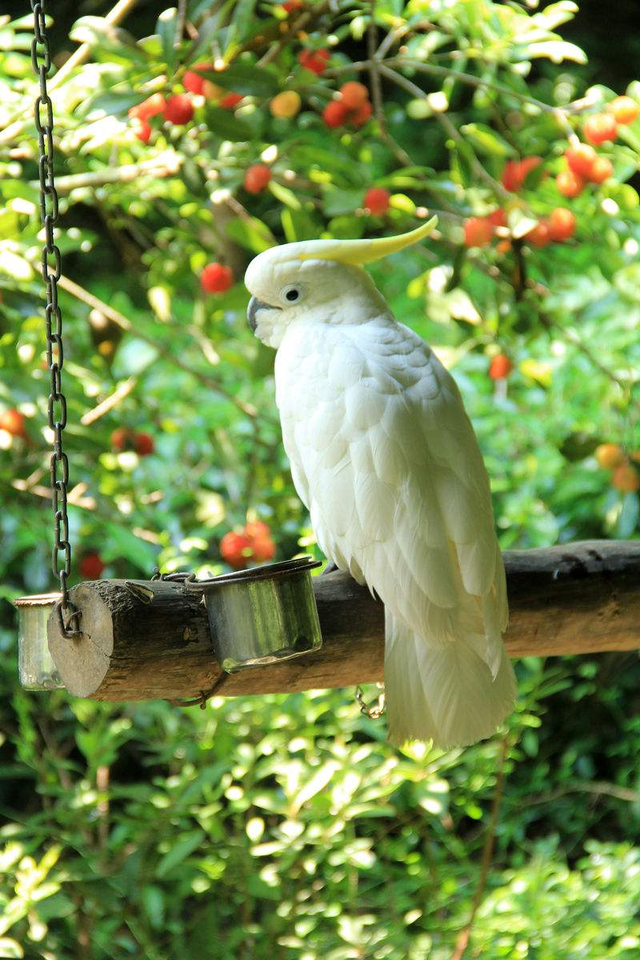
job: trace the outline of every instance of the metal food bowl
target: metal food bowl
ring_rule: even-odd
[[[309,556],[221,575],[207,580],[187,580],[184,585],[186,589],[202,592],[207,610],[215,655],[224,671],[232,673],[248,667],[270,664],[303,655],[320,647],[322,640],[316,604],[309,571],[321,564]]]
[[[47,633],[47,625],[49,617],[61,597],[60,593],[46,594],[21,597],[13,601],[19,616],[19,680],[22,687],[29,690],[50,690],[65,687],[49,651]]]

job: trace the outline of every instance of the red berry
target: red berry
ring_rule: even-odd
[[[507,217],[504,209],[498,208],[485,218],[493,227],[507,227]]]
[[[245,524],[244,533],[251,538],[263,538],[271,536],[271,531],[269,525],[262,521],[252,521]]]
[[[640,114],[640,105],[630,97],[626,96],[619,96],[612,101],[607,107],[613,116],[616,122],[621,125],[625,125],[633,123]]]
[[[133,431],[126,427],[122,427],[114,430],[111,435],[110,440],[111,447],[115,450],[122,452],[123,451],[135,450],[135,436]]]
[[[544,218],[539,220],[534,228],[526,234],[526,240],[531,244],[537,247],[543,247],[549,244],[552,238],[550,231],[549,221]]]
[[[610,177],[613,173],[613,166],[610,160],[607,158],[598,156],[593,163],[589,177],[590,181],[598,184],[602,183]]]
[[[617,124],[614,116],[607,114],[596,114],[586,119],[584,127],[584,135],[586,140],[592,144],[597,145],[607,141],[612,141],[616,139],[617,133]]]
[[[597,154],[593,147],[588,144],[581,143],[578,146],[569,148],[565,151],[565,156],[569,169],[578,176],[585,179],[589,179],[592,166],[594,162],[597,158]]]
[[[313,72],[317,75],[322,74],[326,68],[330,55],[328,49],[321,49],[313,51],[305,48],[298,56],[298,61],[301,66]]]
[[[471,217],[464,220],[464,244],[468,247],[479,247],[487,245],[491,242],[494,231],[494,227],[487,218]]]
[[[228,93],[221,99],[219,104],[222,108],[231,110],[235,108],[243,99],[242,95],[235,93],[231,92]]]
[[[368,210],[371,215],[378,216],[384,215],[388,211],[390,204],[390,193],[385,188],[369,188],[365,195],[363,205]]]
[[[138,119],[144,121],[148,120],[153,117],[164,112],[166,104],[164,96],[160,93],[155,93],[141,103],[131,108],[128,112],[129,117]]]
[[[231,531],[224,535],[220,543],[220,552],[222,557],[229,565],[235,569],[243,569],[251,558],[252,554],[252,543],[250,538],[246,535]]]
[[[554,209],[550,216],[548,226],[551,240],[561,242],[573,236],[575,232],[576,224],[576,217],[571,211],[565,208],[560,207]]]
[[[141,120],[138,118],[133,118],[133,127],[137,138],[146,144],[149,141],[152,131],[151,125],[145,120]]]
[[[346,122],[348,111],[347,107],[341,101],[333,100],[324,109],[322,115],[324,121],[327,126],[331,128],[336,128],[343,125]]]
[[[497,354],[491,361],[489,369],[489,375],[493,380],[503,379],[507,377],[513,368],[513,365],[508,356],[504,354]]]
[[[270,182],[271,176],[271,172],[269,167],[263,164],[251,165],[245,172],[244,181],[244,187],[250,194],[258,194],[264,191]]]
[[[9,409],[0,413],[0,429],[4,430],[13,436],[17,437],[26,438],[25,421],[24,415],[19,411],[15,409]]]
[[[580,195],[584,187],[585,183],[583,179],[570,170],[564,170],[559,173],[556,178],[557,188],[562,195],[570,198],[574,198]]]
[[[305,4],[300,0],[285,0],[281,5],[284,11],[289,14],[298,9],[302,8]]]
[[[88,580],[96,580],[100,578],[105,568],[105,564],[97,553],[93,552],[84,555],[81,559],[79,565],[79,570],[82,577]]]
[[[369,120],[372,114],[373,110],[371,103],[366,101],[355,110],[349,114],[348,121],[356,127],[361,127]]]
[[[166,121],[176,125],[184,125],[188,123],[192,120],[194,113],[193,105],[189,94],[175,94],[167,99],[164,111],[164,117]]]
[[[205,266],[200,277],[201,287],[205,293],[223,293],[232,287],[234,282],[233,272],[231,268],[216,262],[214,262]]]
[[[504,167],[501,179],[502,184],[509,192],[516,192],[524,186],[526,178],[529,173],[543,162],[543,158],[538,156],[531,156],[518,161],[508,161]]]
[[[183,85],[188,92],[197,95],[202,95],[204,89],[205,79],[200,73],[196,72],[198,66],[199,67],[209,69],[213,69],[212,65],[206,64],[196,65],[196,67],[193,71],[187,71],[183,77]]]
[[[271,560],[275,555],[276,549],[274,541],[269,537],[258,537],[251,540],[252,551],[253,559],[259,562],[263,562]]]
[[[364,85],[356,81],[351,81],[344,84],[340,89],[340,96],[342,101],[348,109],[357,109],[368,100],[368,90]]]
[[[135,450],[139,456],[144,456],[151,455],[154,451],[154,439],[150,434],[142,432],[143,433],[136,433],[134,439]]]

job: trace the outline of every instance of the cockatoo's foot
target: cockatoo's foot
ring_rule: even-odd
[[[334,562],[329,560],[325,568],[322,573],[322,575],[331,574],[339,569],[338,565]]]

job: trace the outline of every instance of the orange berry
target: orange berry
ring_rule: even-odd
[[[301,106],[301,100],[300,95],[295,91],[294,90],[283,91],[275,96],[269,103],[269,108],[272,115],[277,118],[290,119],[294,117],[299,113]]]
[[[640,489],[640,475],[636,469],[629,463],[623,463],[615,469],[612,478],[612,485],[621,492],[626,493],[632,493]]]
[[[577,175],[571,170],[564,170],[559,173],[556,178],[557,188],[562,195],[571,198],[575,198],[581,194],[585,184],[583,178]]]
[[[504,354],[499,354],[492,358],[489,369],[489,375],[493,380],[504,379],[507,377],[513,368],[513,365],[509,357]]]
[[[615,119],[612,115],[606,114],[596,114],[587,118],[584,127],[584,135],[586,140],[592,144],[597,145],[607,141],[615,141],[617,134],[617,124]]]
[[[597,184],[601,184],[613,174],[613,166],[610,160],[607,158],[599,156],[593,163],[589,177],[590,181]]]
[[[390,193],[385,188],[373,188],[368,189],[364,198],[363,205],[371,215],[378,216],[384,215],[388,211],[390,204]]]
[[[234,285],[233,270],[229,267],[216,262],[206,265],[200,277],[201,288],[206,293],[224,293]]]
[[[25,421],[25,416],[19,411],[15,409],[9,409],[0,413],[0,428],[13,436],[17,437],[26,438]]]
[[[369,101],[365,101],[355,110],[351,112],[348,117],[348,121],[356,127],[358,128],[363,126],[368,121],[372,115],[373,109],[371,104]]]
[[[594,161],[597,159],[597,154],[593,147],[588,144],[582,143],[575,147],[571,147],[566,150],[564,155],[567,161],[568,166],[571,171],[578,176],[585,179],[589,179],[590,172]]]
[[[614,469],[625,463],[625,457],[620,445],[613,443],[605,443],[599,445],[595,451],[595,457],[599,465],[605,469]]]
[[[490,221],[486,218],[473,217],[467,218],[464,222],[464,244],[468,247],[479,247],[488,245],[491,241],[494,233],[494,228]]]
[[[501,254],[505,254],[511,251],[512,247],[511,240],[504,239],[497,243],[496,247],[496,251]]]
[[[331,128],[336,128],[344,124],[346,120],[348,112],[347,107],[341,102],[333,99],[324,109],[322,115],[324,121],[327,126]]]
[[[340,94],[342,102],[350,109],[356,109],[368,100],[368,90],[363,84],[356,81],[349,81],[340,88]]]
[[[533,229],[527,233],[525,239],[532,245],[540,248],[549,244],[552,240],[549,222],[546,218],[541,218]]]
[[[618,96],[612,102],[607,105],[607,109],[611,112],[616,122],[621,125],[626,125],[634,122],[640,114],[640,105],[630,97],[626,96]]]
[[[139,456],[144,456],[151,455],[154,451],[154,439],[150,434],[142,432],[143,433],[136,433],[134,438],[135,450]]]
[[[312,50],[304,49],[298,56],[298,61],[302,67],[307,69],[318,75],[322,74],[326,68],[330,55],[327,49]]]
[[[557,242],[561,242],[572,237],[575,232],[576,224],[576,217],[571,211],[565,208],[560,207],[554,209],[551,214],[549,220],[549,229],[550,239]]]
[[[164,109],[164,117],[166,121],[176,125],[184,125],[188,123],[192,120],[194,113],[193,105],[189,94],[175,94],[167,99]]]
[[[220,552],[223,559],[234,569],[243,569],[251,558],[252,554],[252,546],[251,539],[246,535],[231,531],[223,536],[220,543]]]
[[[128,112],[129,118],[136,118],[143,121],[147,121],[151,118],[164,112],[166,104],[164,96],[160,93],[155,93],[141,103],[131,108]]]
[[[81,558],[79,565],[79,570],[82,577],[88,580],[96,580],[100,578],[105,568],[105,565],[98,553],[93,552],[85,555]]]
[[[244,187],[246,191],[252,194],[258,194],[264,191],[270,182],[271,176],[271,172],[269,167],[263,164],[251,165],[245,172],[244,181]]]

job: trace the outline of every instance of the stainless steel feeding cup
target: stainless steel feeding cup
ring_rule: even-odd
[[[185,582],[185,588],[202,592],[207,609],[215,656],[225,672],[233,673],[247,667],[270,664],[305,654],[320,647],[322,640],[316,604],[309,571],[321,564],[310,556],[221,575],[207,580]]]
[[[61,598],[60,592],[51,594],[36,595],[17,598],[14,603],[19,615],[18,659],[19,663],[19,680],[22,687],[29,690],[49,690],[65,687],[49,651],[47,633],[47,623],[50,615]]]

